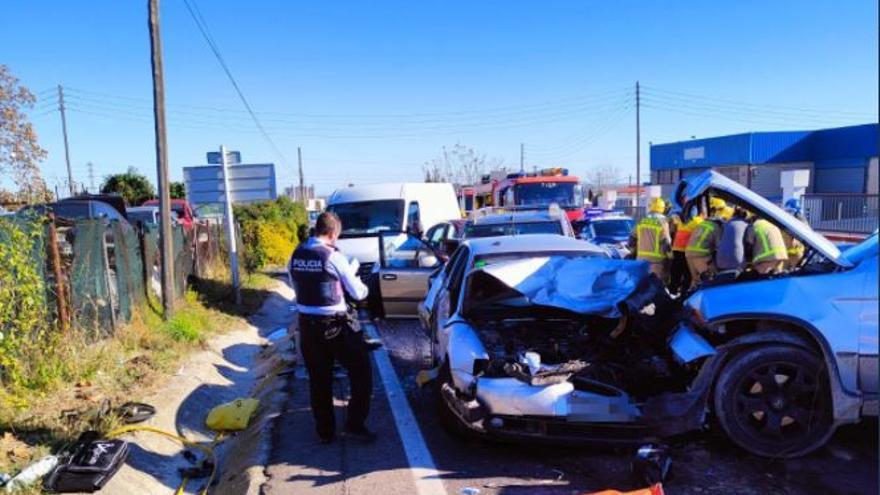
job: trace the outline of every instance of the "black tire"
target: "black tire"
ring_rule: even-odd
[[[831,435],[833,420],[827,370],[823,360],[805,349],[782,345],[750,348],[734,356],[723,368],[717,380],[714,392],[714,410],[719,423],[731,441],[746,451],[759,456],[775,458],[789,458],[805,455],[821,447]]]
[[[439,421],[444,430],[452,436],[459,438],[466,438],[469,432],[468,428],[463,424],[459,418],[451,408],[444,398],[441,390],[443,385],[448,383],[451,387],[453,383],[450,368],[447,360],[443,364],[435,382],[436,386],[435,390],[436,406]]]

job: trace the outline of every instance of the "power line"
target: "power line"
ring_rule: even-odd
[[[616,101],[622,96],[628,95],[628,90],[620,89],[600,92],[585,95],[572,96],[536,103],[530,103],[496,107],[481,108],[443,112],[434,112],[371,114],[325,114],[278,112],[256,112],[263,116],[284,116],[300,119],[305,118],[326,119],[406,119],[430,117],[435,118],[443,118],[472,115],[482,116],[492,113],[526,112],[539,111],[549,108],[561,106],[600,104],[609,101]],[[94,97],[101,97],[96,101],[106,102],[107,98],[136,102],[149,103],[145,99],[127,96],[116,95],[88,90],[68,87],[68,91]],[[247,113],[246,111],[208,106],[187,104],[177,104],[176,107],[180,107],[230,113]]]
[[[664,98],[659,98],[650,94],[643,98],[646,101],[674,107],[680,107],[700,111],[727,114],[741,115],[748,118],[755,117],[764,120],[783,122],[790,122],[796,124],[807,122],[817,123],[827,125],[830,121],[839,120],[853,119],[853,117],[843,117],[831,115],[827,116],[818,116],[785,114],[772,110],[763,111],[751,110],[738,107],[727,107],[714,104],[693,103],[689,101]]]
[[[751,107],[759,111],[767,111],[767,109],[776,109],[780,111],[786,111],[793,114],[800,113],[808,113],[823,116],[830,114],[837,114],[863,118],[872,115],[867,113],[839,110],[820,109],[778,105],[772,104],[755,103],[716,97],[663,89],[651,86],[646,87],[641,88],[646,91],[660,94],[658,96],[666,95],[670,97],[681,97],[698,100],[705,100],[712,101],[737,107]]]
[[[220,51],[209,32],[207,23],[203,23],[201,16],[196,14],[191,4],[190,0],[184,0],[187,9],[191,15],[198,28],[214,54],[224,71],[243,104],[247,111],[250,115],[259,131],[281,159],[284,165],[288,164],[287,159],[266,131],[238,84],[233,75]],[[191,3],[196,4],[195,0]]]
[[[467,125],[478,125],[505,123],[512,121],[528,121],[532,118],[545,118],[570,116],[589,111],[599,111],[618,106],[620,97],[615,100],[564,106],[558,109],[523,109],[502,114],[467,115],[456,118],[437,118],[414,120],[404,120],[397,122],[359,122],[348,119],[331,122],[311,122],[309,117],[304,117],[300,114],[292,114],[276,112],[261,112],[262,122],[270,128],[269,124],[290,124],[297,128],[331,130],[333,126],[377,130],[396,130],[401,127],[419,127],[432,128]],[[207,111],[169,110],[173,114],[200,116],[214,120],[221,119],[239,119],[240,111],[225,109],[211,108]],[[96,106],[102,109],[143,109],[144,107],[129,103],[119,103],[76,95],[74,100],[85,106]],[[283,118],[272,118],[273,115],[284,117],[295,117],[296,121]],[[218,112],[220,115],[207,112]]]

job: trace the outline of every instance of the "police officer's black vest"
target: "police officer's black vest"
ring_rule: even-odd
[[[291,276],[294,284],[298,303],[307,306],[333,306],[343,302],[343,296],[339,279],[333,274],[327,271],[327,265],[329,258],[333,252],[333,248],[320,244],[314,244],[310,246],[303,243],[294,251],[290,265]]]

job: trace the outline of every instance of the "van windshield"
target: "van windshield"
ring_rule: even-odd
[[[383,231],[392,231],[399,232],[403,230],[403,222],[404,200],[378,200],[335,204],[327,206],[327,210],[335,213],[340,218],[342,225],[341,238],[375,235]]]

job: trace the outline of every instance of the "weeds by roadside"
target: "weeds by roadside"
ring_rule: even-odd
[[[179,303],[174,317],[165,322],[147,303],[136,311],[130,323],[119,328],[114,336],[90,344],[74,332],[69,339],[62,339],[21,359],[25,365],[20,383],[0,386],[0,472],[16,472],[19,468],[72,441],[84,430],[91,429],[106,432],[118,426],[118,418],[100,412],[108,403],[112,407],[149,395],[166,377],[174,373],[188,354],[203,348],[203,343],[211,336],[245,324],[240,315],[259,307],[274,282],[270,276],[259,274],[251,274],[243,278],[244,290],[247,295],[246,308],[229,311],[228,294],[222,293],[224,284],[214,281],[212,286],[217,292],[189,290]]]

